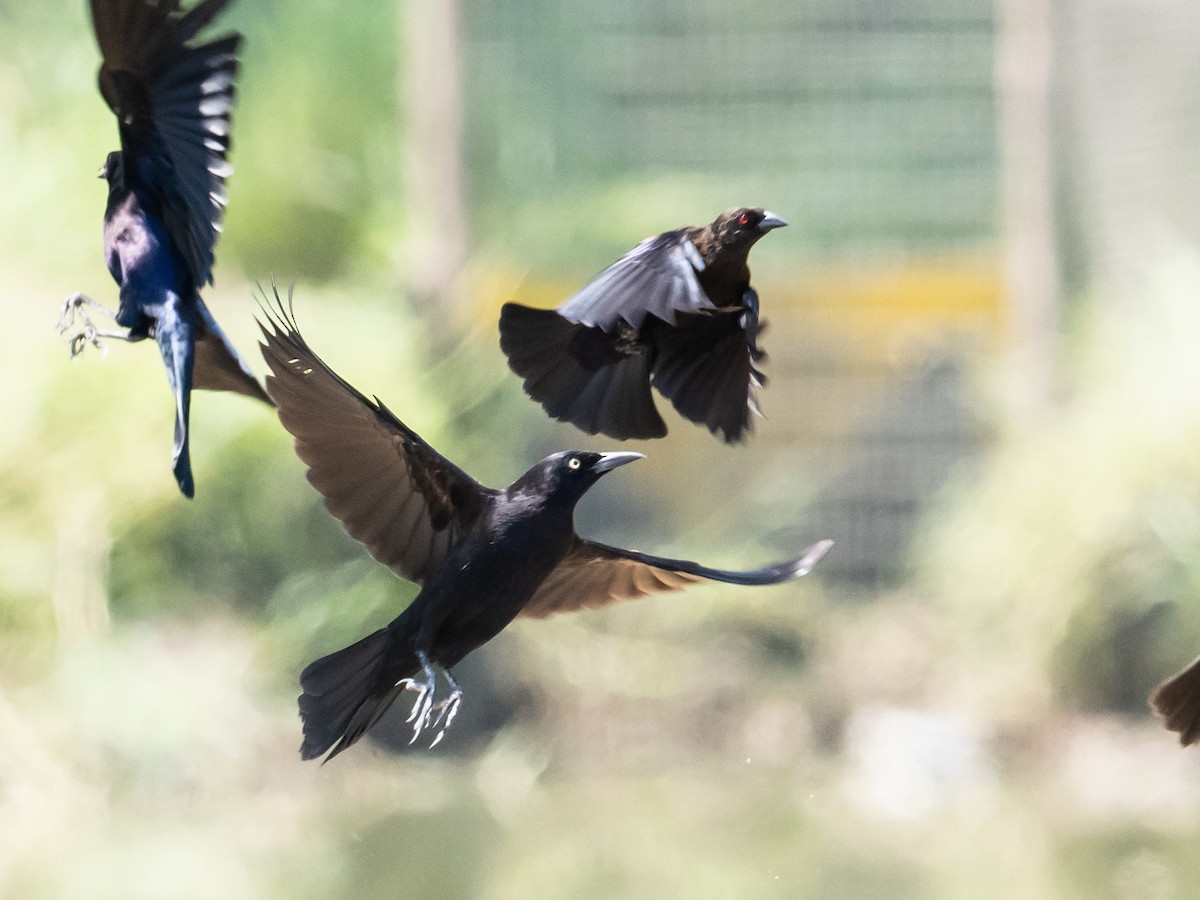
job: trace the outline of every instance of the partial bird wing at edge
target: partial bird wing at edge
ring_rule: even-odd
[[[1184,669],[1157,686],[1148,699],[1152,709],[1164,718],[1165,728],[1179,733],[1181,744],[1185,746],[1200,741],[1200,657],[1197,657]]]
[[[259,345],[272,374],[267,377],[267,389],[277,406],[280,421],[295,438],[296,454],[309,466],[307,478],[324,497],[326,507],[354,539],[365,545],[373,557],[400,575],[419,584],[441,562],[455,536],[471,524],[479,512],[483,498],[496,492],[483,486],[438,453],[378,401],[370,401],[327,366],[307,344],[299,332],[290,307],[285,309],[277,290],[272,308],[262,305],[271,327],[259,322],[266,343]]]
[[[668,323],[674,324],[676,313],[692,313],[715,308],[700,286],[697,273],[705,268],[704,260],[691,240],[687,228],[648,238],[620,259],[605,269],[583,288],[558,307],[557,312],[569,321],[610,331],[622,320],[640,329],[648,313]]]
[[[572,551],[546,579],[520,613],[523,617],[542,618],[553,613],[600,607],[611,603],[681,590],[691,585],[712,581],[744,585],[769,585],[784,582],[804,575],[822,558],[832,545],[832,541],[824,540],[807,549],[800,558],[748,571],[734,571],[709,568],[690,561],[663,558],[579,538]]]

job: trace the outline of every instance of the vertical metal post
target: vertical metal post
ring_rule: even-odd
[[[397,13],[403,51],[400,94],[403,135],[403,179],[408,226],[403,258],[403,279],[419,303],[445,299],[465,259],[467,234],[463,183],[459,5],[457,0],[399,0]]]
[[[1001,204],[1004,269],[1010,312],[1010,345],[1017,382],[1017,402],[1020,414],[1036,419],[1051,409],[1056,391],[1061,284],[1055,217],[1054,127],[1052,103],[1054,61],[1053,0],[997,0],[996,84],[998,103],[998,133],[1001,162]]]

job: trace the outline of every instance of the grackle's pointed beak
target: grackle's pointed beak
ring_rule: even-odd
[[[635,452],[608,452],[600,454],[601,458],[593,467],[592,471],[598,474],[602,474],[625,464],[644,458],[643,454]]]
[[[765,233],[771,230],[787,226],[788,222],[779,216],[768,211],[764,211],[764,217],[758,226],[760,232]]]

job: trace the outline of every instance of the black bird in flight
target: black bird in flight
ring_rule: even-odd
[[[177,0],[91,0],[92,19],[103,60],[99,73],[100,92],[117,117],[121,150],[109,153],[101,173],[110,185],[103,232],[106,263],[119,288],[119,308],[115,315],[82,293],[66,298],[58,327],[61,334],[73,329],[77,314],[83,323],[70,337],[73,357],[89,342],[99,348],[101,337],[137,341],[153,336],[159,347],[176,403],[173,470],[181,491],[190,498],[195,493],[187,443],[191,389],[236,391],[269,403],[270,399],[203,303],[198,290],[212,280],[213,253],[225,202],[225,179],[231,171],[226,159],[241,37],[236,32],[196,46],[188,42],[220,13],[229,0],[202,0],[185,13]],[[127,331],[99,331],[82,311],[84,305],[101,310]]]
[[[752,429],[751,414],[760,414],[756,395],[766,379],[756,366],[766,355],[757,345],[760,330],[758,295],[749,283],[748,251],[765,233],[788,224],[783,219],[758,207],[729,210],[704,227],[688,226],[646,239],[553,311],[506,303],[500,312],[500,343],[512,370],[524,379],[524,390],[554,418],[571,423],[589,434],[601,433],[616,439],[663,437],[668,431],[651,397],[651,385],[668,398],[683,417],[703,425],[729,443],[742,441]]]
[[[1158,685],[1150,695],[1149,702],[1151,708],[1165,718],[1165,727],[1180,734],[1180,743],[1186,746],[1200,741],[1200,657],[1196,657],[1185,669]]]
[[[336,374],[309,347],[276,292],[274,308],[264,308],[262,353],[271,371],[266,382],[283,425],[295,438],[296,453],[308,467],[307,479],[324,496],[326,507],[375,559],[422,587],[412,604],[390,624],[346,648],[313,662],[302,671],[299,709],[303,724],[302,759],[336,755],[359,739],[405,689],[418,692],[410,716],[414,742],[425,727],[440,728],[435,745],[454,718],[463,694],[447,670],[500,632],[517,616],[538,617],[671,591],[710,580],[749,585],[775,584],[804,575],[832,545],[828,540],[816,544],[797,559],[746,572],[727,571],[604,545],[577,536],[572,522],[575,504],[603,474],[642,457],[637,453],[562,452],[546,457],[502,491],[483,486],[431,447],[377,400],[371,401]],[[435,703],[439,667],[452,693]]]

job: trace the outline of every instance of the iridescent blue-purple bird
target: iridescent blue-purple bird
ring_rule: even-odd
[[[229,0],[203,0],[185,11],[177,0],[91,0],[92,19],[103,60],[99,73],[100,92],[117,117],[121,150],[109,153],[100,174],[109,184],[104,233],[105,261],[120,290],[116,315],[81,293],[65,300],[58,331],[69,336],[73,357],[89,343],[99,347],[102,337],[136,341],[153,337],[159,347],[176,404],[173,471],[181,492],[190,498],[195,493],[189,454],[189,408],[192,388],[232,391],[272,403],[243,358],[236,352],[199,295],[200,288],[212,282],[214,249],[225,203],[225,180],[231,170],[227,158],[241,35],[231,33],[201,44],[192,39],[222,11]],[[125,331],[99,331],[86,315],[85,307],[98,308]]]

